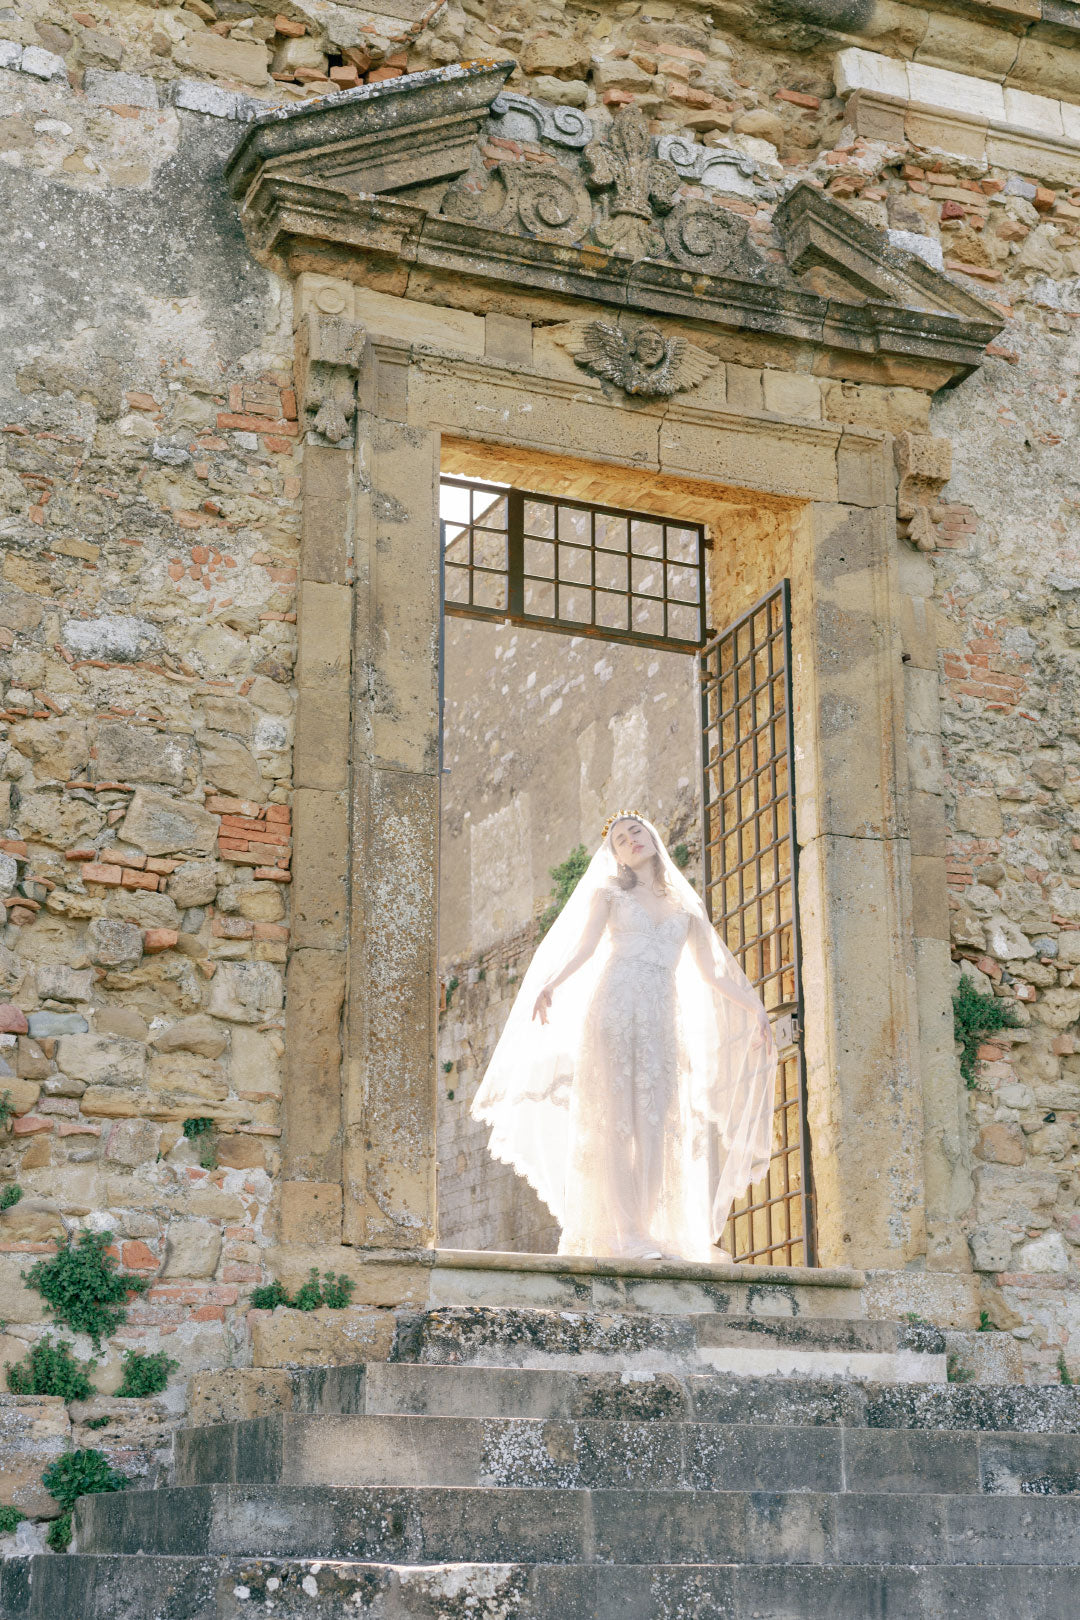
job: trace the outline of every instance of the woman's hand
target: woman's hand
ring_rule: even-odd
[[[751,1042],[752,1047],[757,1047],[763,1045],[768,1049],[773,1043],[771,1023],[765,1010],[759,1007],[757,1013],[755,1033]]]
[[[552,1000],[552,990],[546,985],[539,993],[535,1002],[532,1016],[534,1019],[538,1018],[542,1025],[546,1025]]]

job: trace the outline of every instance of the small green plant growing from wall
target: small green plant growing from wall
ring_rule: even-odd
[[[321,1281],[317,1268],[312,1267],[307,1279],[291,1297],[279,1279],[275,1279],[269,1284],[256,1287],[250,1297],[251,1308],[272,1310],[280,1304],[302,1311],[312,1311],[324,1306],[333,1309],[342,1309],[348,1307],[356,1284],[344,1274],[338,1274],[326,1270]]]
[[[995,1331],[995,1325],[992,1320],[989,1313],[986,1309],[981,1309],[979,1315],[979,1319],[977,1331],[982,1332],[986,1332]]]
[[[88,1373],[96,1367],[95,1361],[86,1365],[77,1361],[71,1354],[72,1346],[68,1341],[54,1342],[48,1334],[31,1347],[23,1361],[10,1364],[7,1369],[7,1386],[12,1393],[24,1395],[59,1396],[68,1401],[87,1400],[94,1394]]]
[[[23,1196],[23,1189],[17,1184],[12,1183],[5,1186],[0,1193],[0,1211],[5,1211],[16,1206],[21,1200]]]
[[[15,1115],[15,1107],[9,1090],[5,1090],[0,1096],[0,1132],[8,1130]]]
[[[186,1138],[199,1144],[199,1162],[202,1169],[211,1170],[218,1168],[216,1121],[209,1117],[190,1117],[183,1122],[183,1133]]]
[[[968,1089],[974,1088],[976,1081],[976,1060],[978,1047],[986,1037],[1005,1029],[1020,1027],[1021,1021],[1015,1010],[1008,1002],[989,994],[979,992],[967,975],[961,977],[952,999],[954,1018],[954,1037],[961,1044],[960,1071]]]
[[[122,1398],[143,1398],[159,1394],[166,1389],[170,1372],[177,1369],[180,1364],[162,1351],[146,1353],[131,1349],[123,1355],[123,1374],[121,1383],[115,1394]]]
[[[68,1240],[51,1259],[39,1261],[22,1274],[25,1282],[41,1295],[55,1320],[77,1332],[87,1333],[96,1349],[100,1349],[102,1339],[111,1335],[126,1321],[128,1300],[131,1295],[144,1293],[150,1286],[150,1280],[121,1271],[114,1256],[107,1252],[112,1241],[112,1232],[95,1233],[83,1231],[76,1242]]]
[[[964,1366],[960,1364],[958,1357],[955,1353],[950,1353],[947,1357],[947,1381],[954,1383],[968,1383],[974,1381],[976,1375],[973,1369]]]
[[[684,870],[690,862],[690,850],[686,843],[679,843],[674,846],[671,851],[671,855],[675,864],[680,870]]]
[[[0,1534],[12,1534],[16,1529],[18,1524],[26,1519],[26,1515],[14,1506],[6,1505],[0,1507]]]
[[[1072,1387],[1075,1382],[1069,1371],[1065,1358],[1064,1352],[1059,1350],[1057,1362],[1057,1368],[1059,1375],[1059,1380],[1061,1385],[1067,1387]]]
[[[453,995],[458,987],[460,982],[458,977],[454,974],[447,983],[445,992],[444,1005],[445,1010],[449,1010],[452,1000]]]
[[[45,1487],[61,1506],[61,1515],[51,1524],[47,1537],[48,1546],[57,1552],[66,1551],[71,1539],[74,1503],[83,1495],[124,1490],[130,1481],[114,1469],[102,1452],[89,1447],[62,1454],[40,1476]]]
[[[584,844],[579,844],[563,862],[551,868],[549,874],[552,880],[552,901],[541,914],[538,921],[539,930],[541,937],[549,930],[570,898],[589,864],[589,858]]]

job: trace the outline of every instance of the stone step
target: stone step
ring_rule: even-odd
[[[358,1489],[312,1486],[207,1485],[83,1497],[75,1510],[79,1550],[100,1553],[195,1554],[369,1560],[416,1564],[465,1561],[527,1563],[715,1562],[843,1564],[863,1563],[1032,1564],[1080,1563],[1080,1498],[1072,1497],[738,1491],[418,1488]]]
[[[291,1376],[293,1410],[306,1413],[354,1413],[569,1420],[591,1418],[696,1420],[713,1422],[843,1426],[1050,1433],[1080,1433],[1080,1388],[938,1384],[892,1385],[824,1379],[779,1379],[646,1371],[592,1371],[378,1362],[349,1366],[294,1370]]]
[[[571,1421],[407,1416],[278,1416],[181,1431],[176,1438],[176,1485],[273,1483],[343,1487],[558,1487],[580,1489],[701,1490],[932,1493],[936,1494],[1063,1495],[1080,1491],[1080,1435],[1033,1435],[807,1426],[770,1426],[658,1419],[630,1422],[600,1418]]]
[[[1076,1570],[1068,1565],[956,1567],[911,1564],[832,1567],[793,1564],[531,1565],[461,1563],[419,1568],[336,1559],[332,1562],[185,1556],[91,1556],[79,1554],[33,1559],[31,1606],[0,1609],[0,1620],[242,1620],[271,1615],[278,1620],[444,1620],[475,1620],[484,1615],[510,1620],[664,1620],[691,1613],[703,1620],[743,1620],[751,1615],[773,1620],[984,1620],[1076,1620]]]
[[[615,1358],[621,1368],[679,1369],[705,1366],[740,1375],[860,1376],[886,1382],[944,1381],[946,1372],[944,1335],[932,1327],[861,1318],[756,1315],[702,1310],[680,1316],[666,1313],[485,1308],[477,1306],[425,1311],[400,1323],[394,1359],[427,1363],[562,1367],[586,1370],[610,1366]]]

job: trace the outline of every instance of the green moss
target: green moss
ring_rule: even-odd
[[[960,1072],[969,1090],[975,1086],[977,1049],[986,1037],[1004,1029],[1020,1027],[1021,1022],[1014,1008],[1005,1000],[978,991],[968,976],[963,975],[952,999],[954,1018],[954,1037],[961,1044]]]
[[[18,1524],[27,1518],[17,1507],[3,1504],[0,1508],[0,1534],[9,1534],[14,1532]]]
[[[92,1396],[94,1390],[87,1373],[97,1365],[93,1361],[87,1366],[73,1359],[70,1342],[54,1342],[48,1334],[33,1345],[22,1361],[10,1364],[7,1369],[7,1382],[10,1392],[26,1395],[59,1396],[66,1400],[86,1400]]]
[[[18,1184],[7,1184],[0,1193],[0,1211],[5,1211],[17,1205],[23,1197],[23,1190]]]
[[[107,1252],[112,1240],[111,1232],[97,1233],[83,1231],[76,1243],[67,1242],[52,1259],[40,1261],[22,1274],[25,1282],[42,1296],[55,1319],[75,1331],[87,1333],[97,1349],[102,1339],[114,1333],[126,1321],[128,1300],[131,1295],[145,1292],[150,1286],[149,1280],[121,1272],[115,1257]]]

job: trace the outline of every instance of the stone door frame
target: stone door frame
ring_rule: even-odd
[[[904,710],[902,617],[891,440],[875,429],[810,421],[717,398],[640,403],[534,356],[530,322],[502,314],[477,315],[376,292],[309,272],[295,282],[302,410],[311,432],[304,448],[296,758],[293,952],[288,972],[284,1169],[280,1240],[290,1251],[338,1246],[405,1254],[434,1243],[437,992],[439,472],[533,467],[531,486],[558,493],[574,473],[603,500],[646,510],[669,491],[696,511],[738,513],[748,547],[764,512],[786,536],[795,598],[796,768],[807,1023],[806,1051],[821,1263],[901,1268],[925,1253],[924,1135]]]

